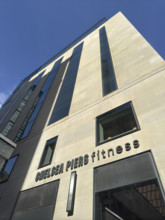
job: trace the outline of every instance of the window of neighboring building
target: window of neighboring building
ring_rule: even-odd
[[[30,98],[33,92],[36,87],[35,84],[34,87],[33,85],[25,96],[24,99],[26,103]]]
[[[33,86],[32,86],[26,94],[23,99],[20,103],[16,110],[11,117],[10,120],[4,128],[2,132],[3,135],[6,136],[7,136],[12,127],[15,123],[21,113],[21,112],[26,104],[30,98],[32,94],[36,87],[35,85]]]
[[[40,92],[34,102],[31,108],[26,116],[26,117],[17,134],[13,141],[16,143],[19,141],[23,134],[25,130],[27,125],[28,125],[29,120],[31,117],[33,113],[36,108],[39,101],[43,93],[44,92]]]
[[[18,138],[15,139],[17,143],[20,139],[26,138],[29,134],[34,123],[41,108],[43,103],[44,103],[46,97],[53,82],[55,78],[62,61],[63,57],[57,61],[54,65],[53,69],[52,70],[49,74],[43,85],[38,97],[39,97],[39,99],[38,101],[36,100],[33,107],[32,108],[28,114],[27,118],[26,117],[25,122],[23,126],[23,129],[21,128],[18,135]],[[42,94],[42,98],[41,96]],[[26,119],[28,118],[28,120]]]
[[[17,109],[17,110],[21,112],[24,107],[32,94],[33,91],[39,82],[41,78],[45,71],[44,71],[36,77],[32,86],[20,104]],[[1,119],[0,122],[1,123],[5,118],[16,102],[20,97],[25,89],[28,85],[28,83],[26,83],[19,93],[18,95],[11,104],[9,108]],[[28,77],[24,79],[18,86],[8,99],[3,105],[0,110],[0,114],[1,113],[13,96],[20,87],[22,84],[24,82],[30,78]],[[38,73],[38,68],[37,71]],[[36,74],[35,72],[34,75]]]
[[[3,130],[2,133],[4,136],[8,136],[7,135],[11,129],[14,123],[10,121],[9,121]]]
[[[131,102],[129,102],[110,111],[98,117],[97,118],[97,144],[100,144],[111,140],[128,134],[135,131],[139,130],[139,126],[136,118],[135,115]]]
[[[3,117],[1,118],[0,123],[2,123],[5,118],[12,108],[16,102],[20,97],[27,86],[29,84],[26,83],[17,96],[12,102],[10,105],[10,106],[6,112],[5,113]],[[12,93],[11,97],[9,97],[9,100],[7,100],[7,101],[4,105],[4,107],[3,105],[0,111],[0,113],[2,109],[3,110],[8,102],[9,101],[12,100],[10,98],[13,96],[13,95]]]
[[[13,157],[6,161],[6,162],[0,172],[0,182],[6,181],[9,177],[10,173],[11,173],[14,166],[18,157],[18,155],[17,155]]]
[[[52,159],[53,155],[57,140],[57,137],[53,138],[49,140],[46,142],[46,146],[45,146],[44,150],[40,163],[39,168],[41,168],[50,164],[51,164]]]
[[[20,114],[20,112],[16,110],[10,119],[11,122],[15,123]]]
[[[21,103],[19,105],[17,109],[17,110],[21,112],[25,105],[26,105],[26,101],[23,99]]]

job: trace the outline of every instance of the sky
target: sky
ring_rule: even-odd
[[[165,59],[165,0],[81,0],[0,0],[0,107],[20,81],[47,61],[58,52],[104,17],[108,19],[110,18],[120,11],[124,14],[127,18],[160,55]]]

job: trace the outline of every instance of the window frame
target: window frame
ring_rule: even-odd
[[[47,140],[43,150],[42,154],[38,167],[38,169],[45,167],[51,164],[52,162],[53,157],[55,150],[55,149],[57,142],[58,136],[56,136],[52,138],[48,140]],[[43,164],[43,159],[44,159],[47,148],[50,144],[53,144],[54,142],[54,147],[50,158],[50,162],[48,164],[44,165]]]
[[[106,143],[110,141],[112,141],[116,139],[124,136],[135,132],[140,130],[140,126],[134,109],[133,105],[131,101],[128,102],[123,104],[111,110],[100,115],[96,117],[96,146],[98,146],[102,144]],[[132,113],[136,124],[136,129],[134,130],[127,131],[120,134],[116,135],[110,139],[105,139],[107,140],[100,141],[100,136],[99,127],[100,119],[109,115],[109,116],[120,111],[127,109],[127,108],[131,108]]]

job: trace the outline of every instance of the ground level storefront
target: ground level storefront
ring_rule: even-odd
[[[93,176],[94,180],[93,193],[93,220],[147,220],[160,220],[165,219],[165,198],[163,189],[157,169],[151,151],[142,153],[94,168]],[[60,179],[20,192],[20,194],[11,220],[25,220],[29,219],[34,220],[38,219],[43,220],[52,220],[55,212],[56,212],[56,202],[58,195],[58,190],[60,186]],[[66,210],[63,211],[68,213],[68,217],[74,215],[74,204],[76,201],[76,183],[78,177],[75,170],[71,173],[68,193],[68,198],[66,202]]]

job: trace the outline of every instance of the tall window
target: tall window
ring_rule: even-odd
[[[112,60],[109,46],[106,32],[105,27],[102,27],[99,31],[100,41],[100,45],[101,61],[102,79],[102,86],[103,96],[104,96],[116,90],[117,88],[117,84],[114,69]]]
[[[97,144],[100,144],[114,139],[128,134],[135,131],[139,130],[139,126],[137,121],[135,115],[131,102],[129,102],[110,111],[98,117],[97,118]]]
[[[17,96],[12,102],[10,106],[3,116],[0,121],[1,124],[5,118],[12,108],[16,102],[20,97],[27,86],[29,84],[26,83]],[[9,98],[9,100],[8,99],[7,101],[2,107],[1,109],[3,110],[6,105],[8,102],[8,101],[10,101],[13,96],[13,93]]]
[[[23,99],[20,103],[16,110],[11,117],[9,121],[3,130],[2,133],[5,136],[7,136],[12,127],[18,118],[23,109],[30,98],[33,92],[36,87],[35,85],[33,86],[32,86],[26,94]]]
[[[17,142],[20,138],[24,138],[27,137],[34,123],[39,112],[46,97],[53,82],[55,78],[59,68],[62,61],[63,57],[62,57],[55,63],[53,68],[51,72],[49,74],[45,82],[42,87],[42,89],[39,95],[42,93],[42,98],[40,95],[40,98],[38,102],[36,104],[35,108],[34,108],[32,113],[29,114],[31,115],[27,117],[29,118],[27,122],[27,119],[24,120],[26,121],[23,126],[23,133],[21,130],[21,137],[20,135],[18,140],[17,138]]]
[[[6,162],[0,172],[0,182],[6,181],[8,178],[10,174],[11,173],[14,166],[18,157],[18,155],[17,155],[13,157],[6,161]]]
[[[53,138],[47,141],[46,144],[41,160],[39,166],[39,168],[41,168],[50,164],[51,164],[52,159],[56,144],[57,140],[57,137]]]
[[[68,116],[70,109],[71,103],[75,85],[76,79],[78,72],[79,65],[83,48],[83,41],[82,43],[75,47],[73,51],[71,59],[67,70],[58,96],[49,122],[49,125],[67,116]]]
[[[26,116],[26,117],[17,134],[15,138],[14,137],[14,142],[17,143],[19,141],[23,134],[29,121],[29,120],[31,117],[39,101],[41,96],[42,96],[43,92],[40,92],[33,104],[31,108]]]
[[[22,111],[22,110],[26,103],[29,99],[33,91],[33,87],[35,90],[35,88],[39,82],[43,75],[45,71],[42,72],[35,78],[34,82],[31,87],[29,91],[26,94],[24,98],[18,107],[17,110]],[[0,122],[1,124],[5,118],[16,102],[20,97],[23,92],[28,85],[28,84],[27,82],[19,93],[18,95],[12,103],[9,108],[1,119]],[[19,86],[18,86],[11,96],[12,97]],[[30,77],[28,77],[24,79],[23,82],[29,78]],[[9,101],[7,100],[7,101],[4,105],[5,108],[7,102]],[[1,109],[0,111],[1,113]],[[38,70],[37,71],[38,73]],[[21,86],[21,83],[20,84]],[[9,100],[10,102],[10,99]]]

